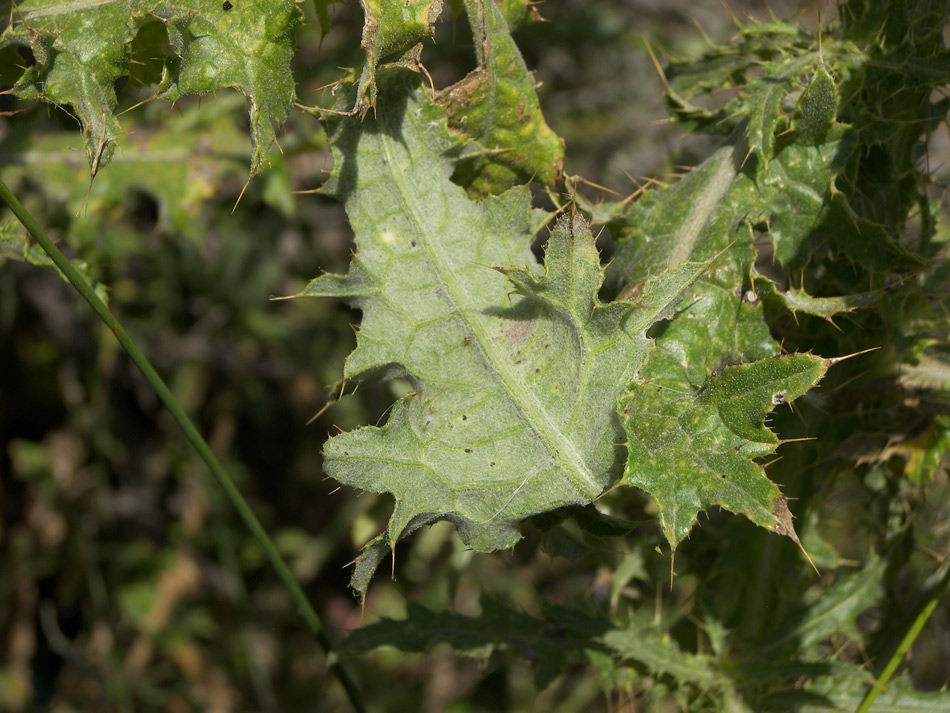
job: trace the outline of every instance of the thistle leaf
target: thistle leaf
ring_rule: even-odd
[[[778,350],[766,327],[760,299],[752,289],[751,265],[755,257],[751,224],[762,221],[775,197],[753,161],[740,169],[739,161],[748,154],[741,133],[682,180],[639,201],[616,226],[622,243],[611,266],[611,281],[623,294],[636,291],[649,274],[687,260],[709,259],[721,252],[712,269],[694,284],[690,299],[665,327],[621,406],[628,438],[628,462],[622,483],[646,489],[658,503],[662,530],[673,548],[690,532],[698,512],[714,504],[743,514],[761,526],[797,539],[784,498],[754,459],[773,452],[779,441],[763,424],[773,406],[801,395],[823,375],[827,362],[807,355],[774,357]],[[784,176],[787,153],[783,151],[770,164],[769,173]]]
[[[121,76],[128,73],[131,41],[135,31],[133,8],[147,3],[111,3],[80,9],[76,3],[62,3],[57,0],[26,0],[17,4],[17,10],[0,40],[0,46],[14,44],[30,48],[36,63],[26,69],[13,88],[13,94],[24,99],[42,98],[54,104],[70,106],[83,128],[84,142],[92,176],[110,161],[120,129],[113,113],[117,100],[113,84]]]
[[[673,548],[690,532],[698,512],[714,504],[736,513],[741,513],[760,526],[796,538],[784,497],[753,459],[773,453],[780,441],[763,423],[770,410],[801,395],[819,380],[830,363],[816,356],[797,354],[729,367],[700,384],[690,383],[688,364],[660,349],[651,356],[651,380],[637,385],[621,404],[628,435],[629,462],[622,482],[642,488],[653,495],[658,504],[660,525]]]
[[[796,128],[806,141],[820,142],[831,127],[835,120],[838,106],[838,97],[835,82],[825,67],[824,62],[820,60],[818,66],[813,74],[807,87],[801,97],[799,104],[799,114],[795,123]]]
[[[386,619],[354,631],[335,650],[341,654],[365,653],[384,645],[393,646],[404,652],[425,652],[438,643],[446,643],[462,655],[486,661],[496,652],[504,651],[535,662],[535,680],[539,689],[543,689],[571,663],[583,661],[584,648],[588,641],[548,621],[509,609],[488,599],[483,602],[484,613],[477,618],[450,612],[435,612],[413,602],[409,602],[407,616],[404,620]]]
[[[166,21],[174,55],[166,61],[159,93],[164,99],[175,100],[186,95],[211,93],[227,87],[236,88],[247,97],[253,150],[250,173],[254,175],[266,166],[268,152],[275,138],[274,123],[280,124],[286,119],[293,105],[295,86],[290,67],[295,48],[295,37],[302,18],[299,8],[290,0],[242,0],[226,12],[216,2],[210,10],[194,14],[177,14]]]
[[[644,332],[657,320],[667,316],[707,265],[688,262],[647,282],[636,302],[601,303],[597,296],[603,278],[598,255],[586,223],[578,215],[562,217],[548,242],[544,266],[539,266],[528,247],[544,215],[531,211],[526,188],[474,203],[448,178],[454,166],[445,156],[456,144],[447,129],[444,112],[427,98],[418,80],[401,72],[381,81],[377,118],[341,123],[333,137],[336,167],[326,190],[343,200],[356,234],[357,251],[347,276],[325,275],[313,281],[302,294],[341,297],[364,311],[357,347],[346,362],[345,378],[398,374],[410,379],[415,392],[395,405],[387,425],[337,435],[325,445],[325,469],[338,481],[370,491],[392,493],[396,502],[387,533],[390,546],[417,519],[435,516],[455,522],[467,544],[483,552],[508,547],[519,539],[519,520],[564,505],[589,503],[619,476],[623,458],[616,402],[652,344]]]

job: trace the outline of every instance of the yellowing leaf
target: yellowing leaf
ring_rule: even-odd
[[[467,0],[467,16],[472,27],[479,66],[457,83],[439,92],[437,100],[447,108],[450,126],[488,150],[466,160],[454,178],[477,194],[499,193],[517,184],[523,184],[535,179],[545,184],[554,184],[561,172],[564,151],[561,141],[544,120],[532,77],[512,37],[502,12],[492,0]]]

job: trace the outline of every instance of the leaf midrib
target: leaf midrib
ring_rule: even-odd
[[[410,185],[400,170],[396,155],[390,150],[390,138],[381,130],[375,136],[386,158],[386,166],[408,217],[415,226],[443,287],[485,358],[492,373],[496,375],[509,399],[515,404],[528,427],[536,433],[567,477],[586,498],[594,498],[604,489],[594,476],[575,446],[557,427],[535,395],[518,375],[492,338],[440,248],[438,237],[430,227]],[[407,111],[405,118],[414,121]]]
[[[118,3],[118,0],[73,0],[70,2],[62,2],[41,7],[24,9],[18,13],[24,20],[31,20],[41,17],[61,15],[66,15],[71,13],[80,12]],[[19,17],[14,19],[14,24],[18,24]]]
[[[730,150],[723,151],[718,160],[719,164],[707,183],[707,188],[695,202],[686,219],[672,237],[673,246],[667,262],[667,268],[675,267],[689,260],[693,253],[701,232],[719,206],[722,199],[732,184],[737,175],[735,160],[735,146]]]

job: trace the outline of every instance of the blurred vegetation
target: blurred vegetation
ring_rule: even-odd
[[[859,388],[880,389],[893,407],[856,440],[839,439],[837,452],[785,451],[782,473],[799,472],[784,492],[810,502],[802,541],[823,574],[816,579],[793,544],[773,537],[745,520],[714,509],[677,551],[672,587],[670,558],[648,497],[632,493],[613,505],[633,522],[625,538],[599,537],[570,519],[537,522],[512,552],[481,556],[468,551],[448,523],[437,523],[400,546],[392,577],[378,575],[363,605],[349,592],[347,565],[387,521],[388,499],[341,489],[323,476],[320,451],[329,434],[384,419],[398,386],[363,387],[308,423],[340,389],[341,363],[353,347],[358,313],[330,300],[269,301],[272,296],[294,294],[321,271],[344,271],[352,238],[341,206],[314,193],[332,165],[325,131],[311,116],[294,111],[278,133],[269,168],[245,185],[251,151],[246,102],[235,90],[170,103],[151,100],[157,70],[146,57],[116,84],[122,136],[111,162],[92,182],[76,121],[63,109],[0,97],[0,175],[71,256],[81,261],[246,494],[325,621],[339,634],[421,607],[459,617],[448,624],[466,634],[465,618],[480,615],[547,640],[521,616],[560,622],[554,676],[516,644],[477,640],[440,644],[410,653],[351,640],[351,664],[372,710],[485,711],[705,710],[728,705],[734,688],[778,710],[807,710],[818,698],[765,697],[795,677],[748,659],[747,641],[771,641],[775,658],[810,630],[794,625],[814,616],[813,645],[826,653],[825,674],[840,662],[864,664],[890,650],[924,586],[950,551],[950,481],[946,464],[950,427],[945,392],[897,388],[894,374],[875,374]],[[348,711],[342,691],[258,549],[114,340],[56,273],[12,258],[15,233],[9,214],[0,212],[0,343],[0,709],[14,711]],[[663,121],[662,86],[651,58],[695,57],[736,30],[731,14],[769,19],[758,2],[563,0],[538,7],[546,22],[526,24],[514,37],[539,83],[540,102],[549,126],[565,140],[565,170],[627,195],[652,178],[667,180],[710,155],[718,144]],[[359,67],[362,14],[353,3],[330,4],[331,31],[322,31],[316,3],[306,2],[293,70],[300,100],[312,104],[343,67]],[[899,704],[950,685],[950,604],[945,597],[910,655]],[[467,26],[446,9],[422,58],[438,89],[458,80],[476,65]],[[663,664],[642,666],[646,648],[661,657],[668,646],[702,683],[709,653],[732,661],[736,680],[705,697],[681,689]],[[619,633],[598,651],[575,642],[609,616],[655,632],[655,640],[624,641]],[[930,138],[931,198],[940,196],[950,175],[947,123]],[[771,11],[813,30],[834,8],[812,0],[772,2]],[[827,322],[808,316],[787,331],[799,349],[840,343]],[[12,85],[28,58],[9,45],[0,50],[0,84]],[[933,218],[935,243],[950,240],[946,208],[938,202]],[[786,438],[809,435],[791,413],[773,425]],[[864,689],[838,685],[836,700],[859,701]],[[920,354],[918,384],[937,363]],[[896,419],[908,438],[894,439],[885,421]],[[823,411],[824,392],[802,407]],[[814,675],[816,664],[802,662],[800,676]],[[592,201],[604,194],[580,187]]]

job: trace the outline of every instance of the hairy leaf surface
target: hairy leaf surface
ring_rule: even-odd
[[[177,12],[165,21],[174,55],[166,61],[159,93],[165,99],[174,100],[190,94],[207,94],[228,87],[235,88],[247,97],[253,149],[251,167],[252,176],[262,170],[267,162],[267,154],[275,138],[274,123],[280,124],[286,119],[293,105],[295,87],[289,63],[294,54],[296,33],[301,21],[301,12],[292,0],[253,0],[234,3],[232,9],[224,12],[221,3],[214,1],[203,4],[199,13]]]
[[[783,401],[796,397],[813,385],[825,370],[823,360],[802,356],[773,359],[779,350],[767,328],[759,296],[755,293],[752,271],[755,256],[753,225],[768,220],[782,190],[790,188],[789,171],[801,171],[798,144],[785,144],[766,168],[750,157],[745,130],[739,126],[730,142],[681,180],[636,202],[625,217],[613,223],[621,244],[609,271],[610,283],[624,295],[635,295],[649,275],[685,261],[716,258],[713,268],[692,287],[691,297],[657,337],[656,350],[643,366],[624,410],[629,456],[623,482],[647,490],[658,502],[662,530],[673,548],[689,533],[698,512],[714,504],[745,515],[763,527],[797,539],[784,498],[753,459],[773,451],[777,437],[761,424],[781,393]],[[739,388],[732,397],[760,427],[745,429],[714,403],[740,381],[761,381],[762,392]],[[825,166],[816,180],[830,180]],[[796,367],[807,372],[799,381],[794,375]],[[811,227],[792,226],[807,235]],[[795,217],[806,222],[808,213]]]
[[[406,375],[415,392],[395,405],[383,428],[368,427],[330,439],[325,450],[327,472],[341,482],[375,492],[392,492],[396,502],[387,535],[391,545],[415,518],[443,517],[456,522],[465,541],[483,552],[509,546],[520,537],[516,525],[521,519],[563,505],[591,502],[620,474],[622,433],[615,403],[651,345],[644,330],[668,313],[706,266],[688,262],[647,282],[636,302],[601,303],[597,297],[603,274],[592,236],[580,216],[564,216],[549,238],[543,270],[528,248],[544,214],[532,213],[525,188],[474,203],[448,178],[454,165],[444,155],[456,146],[446,127],[444,112],[427,98],[417,79],[398,74],[382,84],[376,119],[342,123],[334,138],[336,168],[326,190],[344,201],[359,247],[347,276],[325,275],[312,282],[303,295],[343,297],[364,311],[356,349],[346,361],[346,378],[388,374]]]

